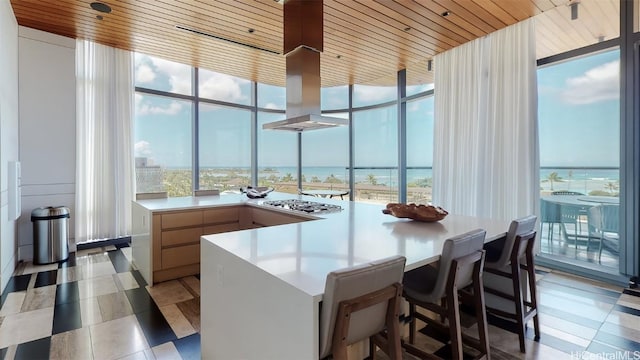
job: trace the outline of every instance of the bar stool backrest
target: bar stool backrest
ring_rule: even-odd
[[[535,230],[537,217],[534,215],[524,217],[514,220],[511,223],[505,239],[504,246],[499,259],[495,263],[491,264],[491,267],[498,268],[505,266],[509,264],[512,251],[516,237]],[[523,247],[517,258],[523,257],[526,247]]]
[[[334,271],[327,275],[324,294],[320,314],[320,359],[330,355],[338,307],[341,301],[354,298],[383,289],[396,283],[402,283],[406,258],[401,255],[388,258],[357,266]],[[350,321],[347,343],[350,344],[366,338],[379,332],[385,328],[387,308],[387,303],[380,303],[352,314]]]

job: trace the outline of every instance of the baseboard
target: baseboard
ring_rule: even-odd
[[[131,236],[126,236],[124,237],[116,238],[112,239],[108,239],[96,241],[81,243],[76,244],[77,250],[82,250],[113,245],[114,246],[122,244],[131,244]]]

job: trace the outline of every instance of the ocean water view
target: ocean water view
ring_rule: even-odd
[[[545,167],[540,169],[540,190],[542,195],[561,190],[580,192],[584,194],[607,196],[617,196],[619,192],[619,169],[611,167],[590,168],[586,167]],[[153,166],[137,168],[137,184],[140,191],[168,191],[171,196],[185,196],[190,194],[192,189],[192,180],[191,169]],[[355,167],[354,176],[356,198],[368,200],[393,201],[397,198],[397,168],[385,167]],[[235,191],[250,184],[250,167],[201,167],[198,186],[202,189],[216,188],[224,191]],[[349,185],[349,172],[347,167],[339,166],[303,167],[302,177],[303,188],[332,189],[332,188],[347,189]],[[279,191],[297,193],[297,168],[293,166],[266,166],[258,168],[258,185],[273,187]],[[430,167],[415,167],[407,169],[408,200],[413,201],[430,201],[433,171]]]

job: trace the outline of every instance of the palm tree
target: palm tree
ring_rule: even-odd
[[[613,194],[613,192],[619,189],[619,187],[617,183],[613,182],[608,182],[610,183],[605,184],[605,190],[606,188],[609,192],[609,193]]]
[[[368,175],[367,176],[367,181],[372,185],[377,185],[377,180],[374,174],[370,174]]]
[[[283,182],[293,182],[295,180],[292,175],[291,173],[287,173],[281,180]]]
[[[553,172],[549,174],[545,180],[542,181],[547,182],[551,183],[550,184],[550,190],[553,191],[554,191],[553,185],[555,180],[555,182],[560,182],[562,181],[562,177],[559,176],[557,172]]]

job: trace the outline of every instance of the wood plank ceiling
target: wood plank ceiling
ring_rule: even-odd
[[[324,51],[321,56],[322,87],[352,84],[394,85],[397,70],[407,68],[409,84],[431,83],[433,72],[427,71],[426,61],[439,53],[530,17],[537,15],[537,49],[539,58],[555,54],[618,36],[618,0],[580,0],[579,18],[572,21],[567,0],[324,0]],[[283,45],[282,4],[271,0],[104,0],[113,10],[109,13],[100,13],[90,7],[91,0],[10,0],[19,25],[74,38],[90,39],[97,42],[268,84],[285,86],[285,57],[281,54]],[[195,30],[212,36],[197,34],[177,28],[177,26]],[[240,44],[248,45],[271,51],[258,50]]]

